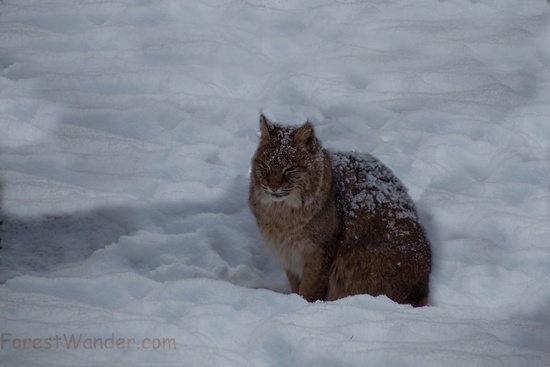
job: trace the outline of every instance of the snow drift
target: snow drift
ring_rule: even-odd
[[[109,1],[4,0],[0,5],[0,186],[2,190],[2,249],[0,253],[0,358],[2,365],[83,366],[91,365],[356,366],[550,366],[550,225],[550,48],[549,9],[545,1],[437,0],[294,1]],[[417,309],[393,303],[385,297],[356,296],[334,302],[309,304],[290,292],[283,273],[262,244],[246,202],[250,159],[256,146],[259,109],[277,121],[295,124],[311,119],[326,148],[372,153],[390,167],[407,186],[428,228],[434,248],[431,306]]]

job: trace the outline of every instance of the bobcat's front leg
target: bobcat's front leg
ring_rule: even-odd
[[[300,284],[300,280],[299,279],[295,274],[288,270],[287,269],[286,273],[291,289],[292,293],[299,293]]]
[[[315,249],[316,250],[305,254],[303,274],[299,287],[298,293],[308,301],[312,302],[325,299],[328,287],[329,271],[325,257],[322,251]]]

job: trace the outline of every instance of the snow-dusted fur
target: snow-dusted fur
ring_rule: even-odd
[[[430,246],[417,216],[414,204],[408,195],[404,186],[385,165],[369,154],[343,153],[332,153],[322,148],[321,143],[315,135],[313,126],[308,122],[299,127],[284,126],[270,122],[262,114],[260,118],[261,140],[253,159],[249,203],[263,237],[286,271],[292,291],[301,295],[309,301],[322,300],[333,300],[356,294],[386,295],[394,301],[418,306],[427,304],[431,263]]]

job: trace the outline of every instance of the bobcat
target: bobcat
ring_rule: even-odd
[[[260,143],[253,157],[249,195],[249,205],[255,217],[263,239],[285,269],[291,290],[311,302],[318,300],[334,300],[355,294],[386,295],[395,302],[420,306],[427,305],[431,264],[430,246],[416,212],[415,207],[404,186],[385,165],[371,155],[346,152],[333,153],[323,149],[311,123],[307,122],[298,127],[274,124],[261,114],[260,119]]]

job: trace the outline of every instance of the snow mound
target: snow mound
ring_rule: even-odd
[[[544,0],[444,0],[294,1],[111,1],[3,0],[0,10],[0,231],[0,359],[3,366],[179,365],[266,366],[370,365],[393,366],[550,366],[550,250],[548,246],[550,209],[550,8]],[[371,153],[387,165],[407,187],[429,232],[434,252],[430,307],[417,309],[393,303],[385,297],[355,296],[333,302],[309,304],[290,292],[284,274],[262,244],[247,203],[249,161],[257,144],[256,129],[260,109],[277,121],[295,124],[310,119],[326,149]]]

